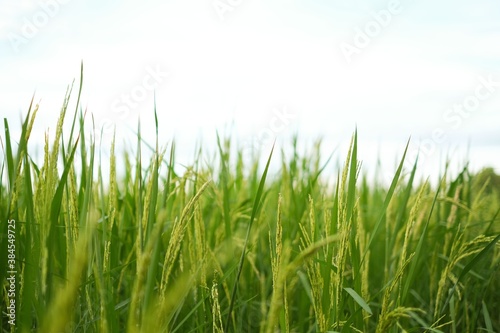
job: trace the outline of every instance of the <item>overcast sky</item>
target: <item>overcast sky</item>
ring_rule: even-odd
[[[112,126],[116,125],[119,141],[131,143],[139,114],[145,135],[153,139],[153,101],[155,92],[161,130],[160,139],[165,144],[175,137],[182,152],[192,157],[195,142],[204,138],[204,145],[214,145],[215,130],[230,130],[242,146],[266,149],[275,135],[281,141],[297,131],[306,143],[322,135],[326,151],[345,146],[356,126],[360,137],[360,157],[371,167],[378,154],[392,166],[411,135],[413,155],[420,146],[422,168],[430,170],[448,154],[458,163],[463,163],[466,146],[470,143],[469,158],[473,166],[490,165],[500,168],[500,2],[493,0],[461,1],[334,1],[259,1],[255,0],[151,1],[43,0],[38,1],[6,0],[0,3],[0,115],[17,125],[20,114],[25,114],[33,93],[40,107],[34,135],[40,141],[49,126],[52,134],[67,86],[79,78],[80,62],[84,62],[84,84],[81,104],[94,118],[96,126],[104,129],[103,144],[109,144]]]

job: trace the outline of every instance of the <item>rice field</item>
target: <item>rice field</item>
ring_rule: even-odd
[[[11,137],[12,120],[3,119],[0,177],[2,316],[2,332],[398,332],[500,332],[500,180],[490,168],[474,174],[466,167],[457,175],[449,175],[445,168],[435,185],[415,178],[417,167],[405,168],[405,153],[388,187],[366,177],[360,166],[356,131],[340,169],[320,157],[320,144],[300,152],[295,141],[290,143],[292,155],[277,146],[265,153],[267,164],[257,157],[250,164],[244,161],[240,148],[232,146],[231,138],[218,137],[216,156],[205,156],[201,149],[191,165],[178,167],[175,143],[144,142],[138,128],[136,149],[116,151],[112,142],[108,173],[104,174],[98,159],[100,152],[84,125],[89,118],[80,111],[70,112],[68,93],[58,122],[46,137],[30,137],[39,106],[32,104],[24,120],[20,137]],[[44,142],[43,162],[35,163],[28,148],[30,140]],[[269,170],[270,160],[281,165],[277,173]],[[16,271],[13,293],[10,288],[10,271]],[[15,306],[14,322],[9,309],[13,298]],[[336,179],[333,187],[324,179]],[[69,131],[62,130],[65,123],[71,126]],[[117,172],[117,165],[123,166],[124,172]],[[7,231],[15,223],[15,233]]]

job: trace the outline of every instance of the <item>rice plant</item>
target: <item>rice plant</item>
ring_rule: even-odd
[[[491,169],[475,175],[466,167],[454,178],[445,171],[437,183],[416,181],[416,164],[407,171],[404,153],[389,187],[366,178],[358,154],[358,135],[355,131],[342,169],[320,159],[321,142],[308,151],[299,151],[296,139],[291,144],[291,157],[283,147],[275,146],[262,166],[258,155],[249,164],[231,138],[218,137],[216,156],[205,156],[200,149],[193,164],[179,168],[176,162],[176,146],[145,143],[137,126],[137,149],[116,153],[114,139],[109,159],[109,174],[104,174],[93,134],[84,129],[90,117],[79,108],[81,80],[75,110],[68,121],[71,89],[67,92],[54,136],[30,137],[39,107],[32,102],[21,126],[21,137],[11,138],[11,120],[4,119],[0,173],[2,317],[2,332],[425,332],[498,332],[500,328],[500,248],[500,211],[498,178]],[[34,161],[27,146],[30,140],[44,142],[43,162]],[[15,267],[9,267],[9,240],[15,238]],[[15,297],[9,296],[9,271],[16,271]],[[15,237],[8,237],[8,220],[16,222]],[[15,326],[8,312],[11,299],[15,300]],[[270,161],[280,163],[279,171],[270,172]],[[63,130],[64,124],[72,125],[69,134]],[[336,178],[333,188],[325,179]],[[151,156],[142,151],[151,148]]]

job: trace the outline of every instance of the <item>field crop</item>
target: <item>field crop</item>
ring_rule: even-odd
[[[30,137],[39,106],[32,103],[23,123],[21,137],[11,138],[11,123],[4,118],[0,167],[0,186],[2,313],[2,332],[404,332],[498,332],[500,328],[500,226],[499,179],[490,169],[476,175],[466,167],[457,175],[449,175],[445,169],[436,185],[416,180],[416,164],[407,170],[404,155],[388,187],[367,178],[361,168],[355,131],[343,167],[337,168],[320,158],[320,143],[302,152],[293,140],[290,155],[276,145],[263,166],[257,156],[252,163],[245,162],[240,149],[233,147],[231,138],[218,137],[216,156],[206,156],[200,149],[192,165],[177,166],[175,142],[165,147],[143,141],[138,127],[136,148],[117,153],[112,142],[108,173],[104,174],[93,136],[84,129],[87,118],[78,107],[72,115],[68,107],[71,92],[67,95],[53,136]],[[30,154],[28,140],[44,142],[43,162],[35,163]],[[15,264],[11,268],[8,255],[11,243],[15,245]],[[14,293],[10,294],[9,271],[15,271]],[[9,237],[8,222],[15,221],[15,237]],[[269,161],[281,163],[278,171],[269,171]],[[15,327],[8,307],[15,300]],[[62,130],[65,123],[71,125],[69,133]],[[326,180],[336,178],[333,188]]]

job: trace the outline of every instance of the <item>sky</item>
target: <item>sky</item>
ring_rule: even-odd
[[[384,164],[384,172],[391,174],[410,137],[408,166],[419,153],[419,169],[423,174],[437,171],[449,157],[458,169],[468,160],[474,169],[491,165],[500,171],[500,2],[492,0],[462,1],[393,0],[389,1],[301,1],[213,0],[173,1],[5,0],[0,5],[0,115],[18,128],[21,115],[25,115],[32,97],[40,106],[33,135],[35,142],[43,142],[44,132],[52,136],[68,85],[75,81],[70,106],[73,113],[82,62],[84,68],[81,106],[87,111],[87,124],[95,124],[102,147],[109,147],[115,127],[119,148],[133,145],[139,117],[143,134],[147,140],[154,140],[154,107],[155,99],[160,127],[160,144],[165,146],[175,138],[181,158],[189,159],[200,142],[209,149],[214,148],[216,131],[231,136],[245,151],[260,150],[267,154],[275,137],[279,147],[286,146],[291,136],[297,133],[305,148],[321,137],[325,159],[334,149],[342,161],[352,134],[357,128],[359,139],[359,155],[365,169],[373,170],[378,159]]]

